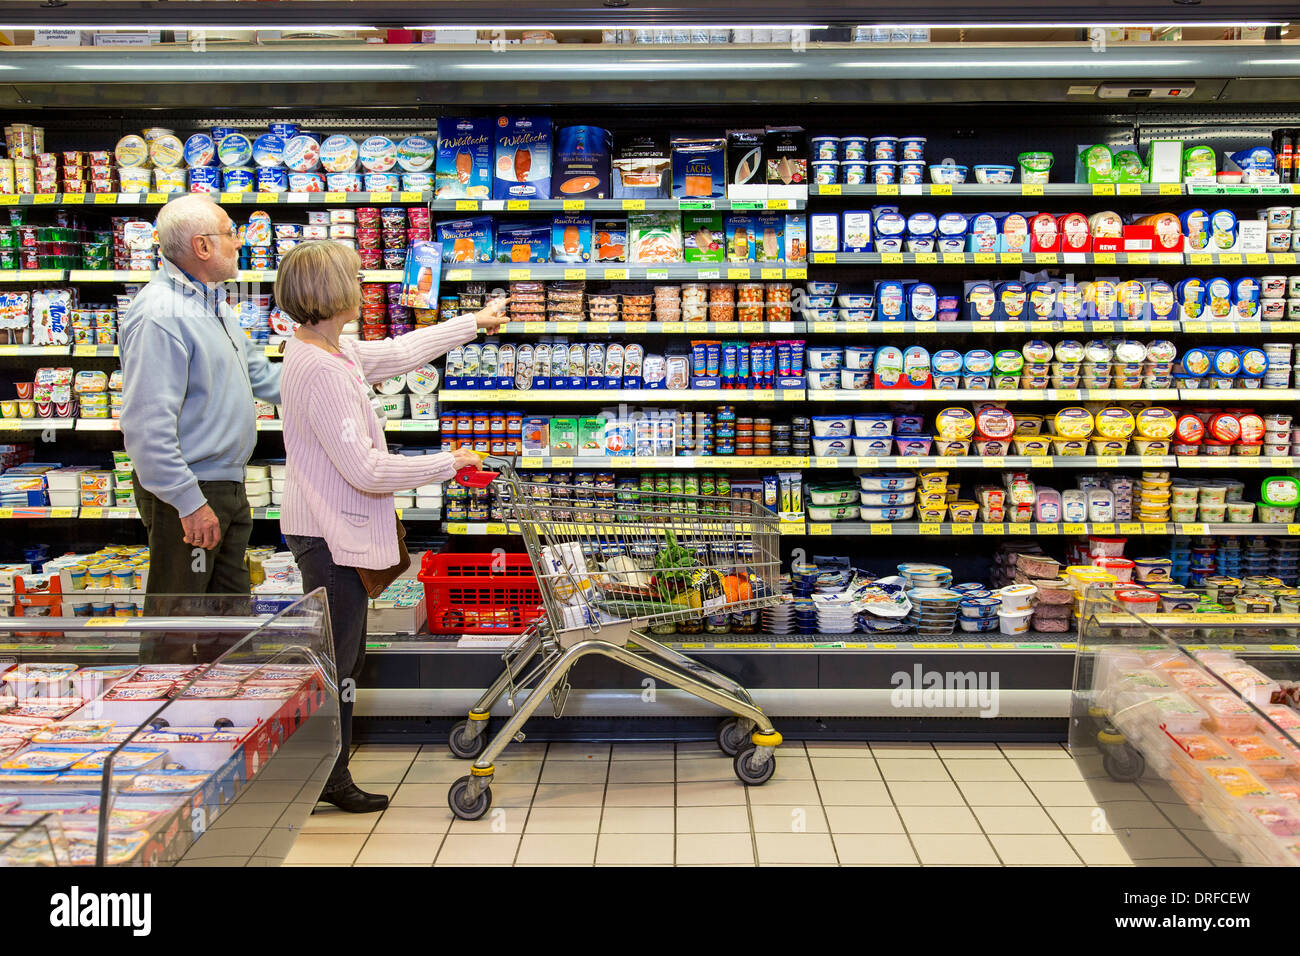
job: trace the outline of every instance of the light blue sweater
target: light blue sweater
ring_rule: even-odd
[[[281,369],[267,360],[261,348],[251,348],[235,314],[226,303],[169,261],[160,257],[160,268],[136,297],[118,327],[124,386],[120,427],[140,484],[185,517],[206,503],[199,481],[243,481],[245,466],[254,449],[257,436],[252,396],[279,404]]]

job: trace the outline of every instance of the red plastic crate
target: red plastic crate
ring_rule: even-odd
[[[527,553],[435,553],[425,552],[417,579],[424,584],[429,632],[435,634],[474,634],[519,633],[544,613],[540,592]],[[483,612],[492,612],[491,621],[483,622]]]

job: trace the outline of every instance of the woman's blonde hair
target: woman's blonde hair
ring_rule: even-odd
[[[276,304],[295,321],[311,325],[359,308],[361,294],[357,274],[361,268],[361,259],[355,250],[335,240],[305,241],[291,249],[280,261],[274,288]]]

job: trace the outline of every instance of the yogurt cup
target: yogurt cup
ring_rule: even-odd
[[[870,141],[866,137],[858,136],[840,137],[840,161],[845,162],[866,162],[869,158]]]
[[[868,163],[871,182],[877,185],[888,185],[895,184],[898,180],[898,163],[891,160],[883,160],[877,159]]]
[[[899,160],[903,162],[922,162],[924,158],[925,145],[928,140],[924,137],[901,137],[897,144]]]
[[[1009,613],[1000,609],[998,613],[999,623],[999,629],[1002,634],[1013,635],[1026,633],[1029,629],[1029,625],[1033,610],[1017,613]]]
[[[810,138],[811,160],[814,164],[827,161],[835,161],[839,160],[840,138],[831,136],[819,136]],[[1286,222],[1289,226],[1290,218],[1289,209],[1288,209]]]
[[[833,185],[839,182],[840,162],[833,160],[816,160],[811,163],[814,185]]]
[[[968,166],[949,164],[931,164],[929,168],[930,181],[934,184],[950,185],[965,184],[968,173]]]
[[[864,185],[869,183],[870,169],[866,162],[844,162],[840,164],[839,175],[844,185]]]
[[[898,157],[898,138],[891,136],[879,136],[870,138],[869,145],[869,155],[872,160],[896,162]]]

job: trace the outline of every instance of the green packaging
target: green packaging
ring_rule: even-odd
[[[1098,144],[1081,149],[1075,180],[1082,183],[1116,183],[1116,174],[1113,154],[1109,147],[1103,144]]]
[[[1185,179],[1207,179],[1212,180],[1217,177],[1217,163],[1215,153],[1211,147],[1202,145],[1185,148],[1183,159],[1183,173]]]
[[[550,446],[552,456],[571,456],[575,454],[578,442],[578,423],[576,418],[551,418],[550,423]]]
[[[720,213],[683,213],[682,221],[684,258],[686,262],[722,262],[725,258],[726,248],[723,217]]]
[[[598,417],[583,417],[578,420],[578,446],[579,454],[586,456],[594,455],[596,456],[603,455],[605,426],[605,419]]]
[[[1139,154],[1135,150],[1125,149],[1116,151],[1113,155],[1114,168],[1117,174],[1117,181],[1121,183],[1144,183],[1149,181],[1148,172]]]

